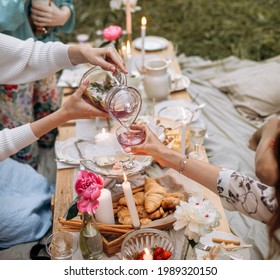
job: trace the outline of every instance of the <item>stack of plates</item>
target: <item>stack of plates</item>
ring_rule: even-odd
[[[144,47],[145,51],[156,51],[164,49],[168,47],[168,40],[162,37],[154,36],[146,36],[144,42]],[[142,48],[142,38],[140,37],[133,41],[133,44],[134,48],[141,50]]]

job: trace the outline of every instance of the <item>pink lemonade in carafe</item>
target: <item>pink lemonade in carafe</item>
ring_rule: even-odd
[[[99,67],[93,67],[84,74],[81,80],[81,84],[86,78],[90,82],[85,94],[94,106],[100,109],[109,113],[111,117],[119,121],[123,126],[129,127],[136,119],[141,109],[142,103],[142,99],[140,93],[135,88],[126,86],[126,78],[123,73],[119,72],[116,75],[109,71],[106,71]]]

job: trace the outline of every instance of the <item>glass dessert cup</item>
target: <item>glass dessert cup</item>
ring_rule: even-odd
[[[129,127],[120,126],[116,131],[117,140],[123,148],[124,149],[128,147],[135,146],[141,144],[145,141],[146,134],[143,128],[139,128],[136,130],[134,130]],[[123,167],[124,171],[131,171],[136,172],[142,170],[142,166],[140,162],[136,161],[133,153],[129,153],[129,161],[123,163],[122,167]]]

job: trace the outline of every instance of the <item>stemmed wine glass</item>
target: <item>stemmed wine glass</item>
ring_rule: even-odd
[[[133,128],[129,127],[120,126],[116,131],[117,140],[124,149],[128,147],[135,146],[141,144],[145,141],[146,134],[143,128],[131,129]],[[142,165],[137,161],[134,160],[134,156],[133,153],[129,153],[129,161],[124,163],[123,166],[124,169],[129,172],[138,172],[142,169]]]
[[[200,152],[200,149],[204,141],[205,136],[206,132],[206,127],[205,122],[204,122],[200,119],[198,119],[198,120],[189,124],[190,133],[191,137],[191,142],[194,146],[194,151],[190,152],[188,155],[193,158],[200,160],[204,159],[204,155]]]

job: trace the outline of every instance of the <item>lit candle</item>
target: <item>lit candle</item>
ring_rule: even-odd
[[[182,121],[182,128],[181,135],[182,133],[181,138],[181,153],[184,154],[185,154],[186,140],[187,124],[188,124],[187,120],[183,120],[185,121]]]
[[[132,24],[131,13],[130,4],[130,0],[126,0],[126,30],[128,37],[132,34]]]
[[[103,189],[102,188],[100,197],[98,198],[99,204],[99,205],[95,213],[95,217],[97,222],[99,222],[107,224],[115,224],[114,214],[112,200],[111,192],[107,189]]]
[[[143,260],[153,260],[153,256],[147,248],[144,248],[145,254],[143,256]]]
[[[126,67],[128,72],[129,77],[131,74],[131,49],[130,42],[128,39],[127,43],[126,52],[127,58],[126,65],[127,63]]]
[[[106,132],[105,128],[102,128],[102,132],[96,135],[95,138],[95,142],[98,143],[103,141],[109,138],[110,134],[109,132]]]
[[[122,53],[121,53],[124,60],[128,59],[127,58],[127,54],[126,47],[124,44],[121,49]]]
[[[147,22],[146,17],[142,17],[141,22],[141,31],[142,45],[141,50],[142,66],[142,70],[144,69],[145,57],[145,42],[146,26]]]
[[[128,181],[125,173],[123,173],[124,177],[124,182],[122,183],[122,187],[125,198],[129,212],[132,221],[132,225],[135,227],[133,228],[140,228],[140,222],[134,199],[133,196],[130,182]]]

